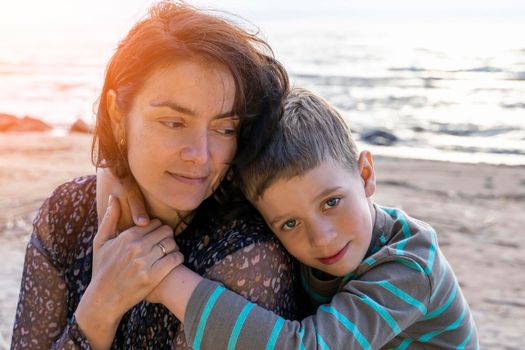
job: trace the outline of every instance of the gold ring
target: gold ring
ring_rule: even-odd
[[[162,249],[163,257],[166,256],[167,253],[166,250],[165,246],[162,244],[162,240],[161,242],[159,242],[156,244],[160,247],[161,251]]]

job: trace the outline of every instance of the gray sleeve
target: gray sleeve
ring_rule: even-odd
[[[215,349],[225,344],[230,348],[270,349],[363,348],[379,348],[391,340],[404,329],[426,314],[430,292],[430,282],[423,270],[393,261],[376,266],[357,280],[352,280],[345,285],[342,291],[336,294],[330,304],[322,305],[314,314],[300,322],[288,320],[249,302],[215,282],[207,280],[201,282],[192,296],[187,309],[185,322],[187,339],[195,349]]]
[[[254,243],[227,256],[207,271],[204,277],[220,282],[221,288],[228,288],[240,303],[250,305],[259,305],[262,310],[267,310],[272,315],[278,315],[289,318],[295,318],[297,309],[296,304],[297,299],[295,277],[297,272],[293,260],[278,241],[272,239],[261,242]],[[184,328],[188,345],[195,348],[194,341],[195,328],[190,325],[200,322],[200,314],[206,312],[203,305],[190,302],[186,314],[186,321],[189,326]],[[213,293],[212,289],[220,284],[206,279],[204,285],[202,282],[191,297],[200,300],[207,300]],[[225,337],[214,339],[210,338],[210,344],[204,348],[217,349],[227,348],[229,339]],[[230,311],[213,314],[219,318],[215,321],[220,324],[231,318]],[[198,307],[197,311],[190,311],[191,306]],[[207,283],[212,286],[207,288]]]

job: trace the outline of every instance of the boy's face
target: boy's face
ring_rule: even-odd
[[[290,253],[300,261],[307,265],[335,276],[343,276],[355,270],[362,260],[369,247],[375,218],[375,212],[370,198],[375,191],[375,180],[371,154],[365,151],[360,154],[358,162],[358,169],[349,170],[331,160],[325,161],[315,168],[302,175],[287,180],[281,179],[273,183],[254,204],[261,213],[272,230]]]

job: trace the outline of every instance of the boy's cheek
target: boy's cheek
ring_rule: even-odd
[[[305,259],[304,253],[299,244],[298,243],[297,238],[293,240],[286,238],[280,237],[276,233],[276,236],[283,245],[284,247],[288,252],[288,253],[298,260],[303,263],[308,263],[304,261]]]

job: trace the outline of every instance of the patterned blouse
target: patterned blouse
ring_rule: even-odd
[[[59,186],[43,204],[34,222],[34,229],[27,247],[20,293],[12,339],[11,349],[91,349],[75,320],[74,313],[91,279],[93,251],[92,243],[98,227],[96,207],[96,176],[88,176],[79,178]],[[273,236],[259,216],[251,215],[220,225],[214,221],[203,223],[196,220],[175,239],[185,257],[185,265],[203,276],[218,281],[256,303],[287,318],[295,318],[296,305],[295,301],[296,275],[294,262]],[[154,304],[144,301],[137,304],[125,314],[119,325],[111,349],[187,349],[182,324],[161,304]]]

